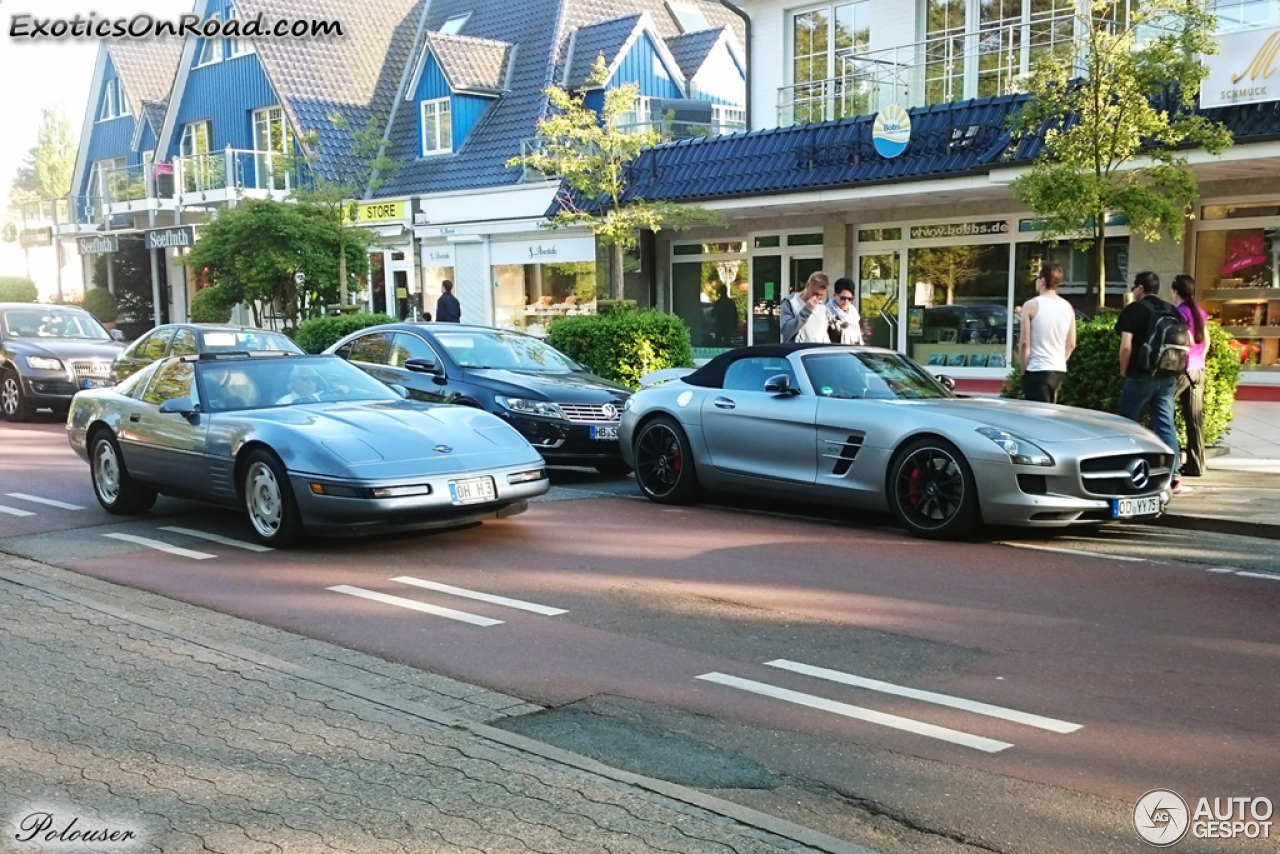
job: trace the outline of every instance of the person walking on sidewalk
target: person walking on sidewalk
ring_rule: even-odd
[[[828,312],[825,305],[827,293],[830,285],[829,278],[825,273],[818,271],[809,277],[803,290],[792,294],[782,301],[780,308],[780,330],[782,343],[829,343],[828,330]]]
[[[1208,344],[1207,315],[1194,301],[1195,279],[1184,274],[1175,277],[1172,284],[1173,302],[1190,327],[1192,343],[1188,353],[1188,366],[1186,371],[1177,378],[1175,397],[1182,412],[1187,442],[1186,461],[1178,474],[1198,478],[1206,470],[1203,418],[1206,359]]]
[[[1143,411],[1150,408],[1152,430],[1173,452],[1173,492],[1180,492],[1181,486],[1177,474],[1179,448],[1174,419],[1177,374],[1162,375],[1153,368],[1150,354],[1160,345],[1153,340],[1161,316],[1177,310],[1158,297],[1160,284],[1158,275],[1150,270],[1136,274],[1131,291],[1134,300],[1122,310],[1117,321],[1117,329],[1120,333],[1119,370],[1124,382],[1119,401],[1119,415],[1137,422]]]
[[[453,293],[453,283],[449,280],[442,280],[442,286],[443,292],[437,301],[436,316],[438,322],[447,322],[460,323],[461,313],[459,301]]]
[[[1024,304],[1021,315],[1021,330],[1019,346],[1019,359],[1023,372],[1024,398],[1029,401],[1056,403],[1059,391],[1067,375],[1068,361],[1076,346],[1076,325],[1074,307],[1056,292],[1063,279],[1063,267],[1056,263],[1047,263],[1042,266],[1035,284],[1038,294]]]

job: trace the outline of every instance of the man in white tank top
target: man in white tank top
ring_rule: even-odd
[[[1025,400],[1056,403],[1059,391],[1067,373],[1067,362],[1076,345],[1076,326],[1074,308],[1056,292],[1063,279],[1062,265],[1055,263],[1045,263],[1035,283],[1039,295],[1028,300],[1022,308],[1019,348],[1019,362],[1022,367],[1024,396]]]

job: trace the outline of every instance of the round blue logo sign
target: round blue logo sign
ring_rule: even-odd
[[[910,141],[911,124],[910,117],[904,109],[896,104],[891,104],[878,112],[874,120],[872,132],[873,144],[877,152],[884,157],[891,158],[898,156],[904,151]]]

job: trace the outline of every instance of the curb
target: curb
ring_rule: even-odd
[[[1274,525],[1237,519],[1212,516],[1197,516],[1166,513],[1154,520],[1155,525],[1230,535],[1280,540],[1280,525]]]

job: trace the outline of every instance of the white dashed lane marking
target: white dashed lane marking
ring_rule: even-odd
[[[6,506],[0,504],[0,513],[2,513],[18,517],[24,517],[36,515],[34,512]]]
[[[912,688],[783,659],[767,662],[766,665],[837,683],[936,704],[1063,734],[1078,731],[1082,725],[954,696]]]
[[[49,506],[66,510],[83,510],[88,509],[84,506],[68,503],[23,493],[7,493],[8,497]]]
[[[1280,575],[1253,572],[1241,570],[1234,573],[1238,576],[1276,581],[1280,581]]]
[[[392,581],[452,595],[549,616],[555,616],[568,613],[566,610],[510,598],[474,591],[445,584],[409,577],[395,577]]]
[[[1017,548],[1026,549],[1078,556],[1097,558],[1129,562],[1147,562],[1146,558],[1142,558],[1109,554],[1076,549],[1053,547],[1005,541],[998,544]]]
[[[123,533],[108,533],[101,536],[108,538],[140,545],[151,549],[197,560],[213,559],[217,556],[176,546],[161,541]]]
[[[160,528],[163,530],[251,551],[262,553],[274,551],[271,547],[238,540],[189,528],[174,526],[164,526]]]
[[[382,603],[438,616],[483,627],[489,627],[502,624],[502,621],[404,598],[345,585],[325,588],[331,591],[354,596]]]
[[[698,679],[874,724],[947,742],[989,753],[997,753],[1010,748],[1012,744],[896,715],[885,713],[763,683],[716,672],[696,676]]]

